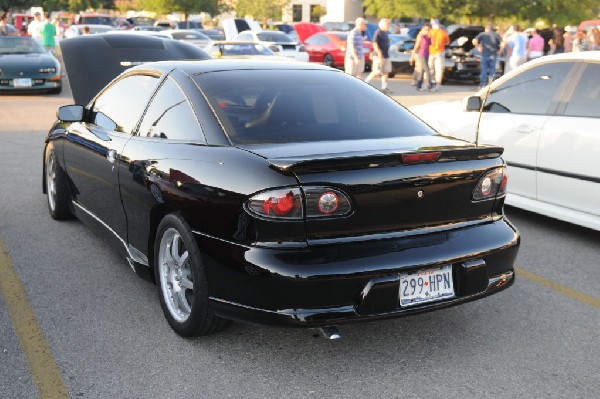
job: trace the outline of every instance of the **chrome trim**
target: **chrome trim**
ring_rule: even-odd
[[[242,244],[232,241],[227,240],[211,235],[195,230],[192,230],[192,233],[198,235],[208,238],[213,239],[229,244],[235,245],[243,248],[250,249],[253,247],[251,246]]]
[[[72,201],[73,205],[77,206],[81,210],[83,211],[98,222],[116,237],[123,245],[129,256],[131,260],[144,266],[149,267],[148,261],[146,256],[138,250],[132,246],[127,244],[118,234],[103,221],[98,217],[90,211],[75,201]]]
[[[498,289],[509,283],[513,280],[514,276],[514,272],[512,271],[508,271],[510,272],[507,272],[491,278],[489,280],[488,286],[486,291],[489,291]]]

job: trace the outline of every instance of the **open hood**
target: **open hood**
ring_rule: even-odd
[[[451,43],[449,47],[453,49],[460,49],[464,53],[468,52],[473,49],[472,40],[480,33],[484,31],[484,29],[482,26],[474,25],[458,25],[449,35],[450,43]]]
[[[298,36],[298,40],[302,43],[309,37],[317,33],[327,31],[323,26],[317,24],[305,22],[295,23],[294,28]]]
[[[61,41],[60,43],[66,70],[74,100],[77,104],[86,105],[105,86],[116,77],[130,67],[146,62],[169,60],[186,60],[211,58],[207,53],[195,46],[175,40],[150,36],[123,33],[121,34],[101,34],[87,35]]]

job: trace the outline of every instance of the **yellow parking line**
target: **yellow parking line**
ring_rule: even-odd
[[[54,359],[48,344],[38,323],[32,308],[28,301],[24,288],[9,257],[2,240],[0,238],[0,292],[8,309],[8,313],[29,367],[40,398],[68,398],[69,394]]]
[[[583,293],[545,278],[521,268],[514,268],[518,277],[522,277],[533,282],[548,288],[565,296],[600,309],[600,299]]]

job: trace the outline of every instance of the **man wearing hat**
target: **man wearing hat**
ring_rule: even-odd
[[[431,21],[432,28],[430,31],[431,42],[429,50],[429,55],[428,64],[430,71],[430,76],[435,78],[435,86],[430,90],[435,91],[439,90],[442,84],[445,65],[445,47],[450,44],[448,33],[443,29],[440,26],[439,20],[433,18]]]
[[[490,79],[493,79],[495,72],[498,52],[502,41],[501,37],[494,31],[492,22],[488,22],[485,27],[485,31],[480,33],[471,41],[480,54],[480,87],[487,85]]]

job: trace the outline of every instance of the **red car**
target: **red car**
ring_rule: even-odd
[[[322,63],[331,67],[343,67],[346,49],[347,39],[349,32],[342,32],[336,31],[334,32],[322,32],[314,34],[304,41],[306,49],[309,54],[309,61],[312,62]],[[372,43],[365,40],[364,45],[365,65],[367,70],[371,63],[370,56],[372,49]]]

